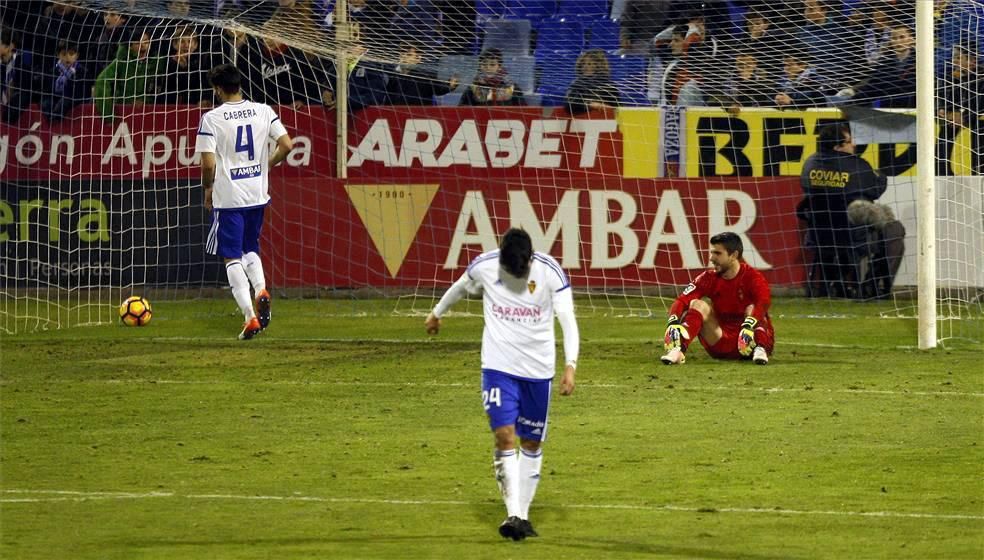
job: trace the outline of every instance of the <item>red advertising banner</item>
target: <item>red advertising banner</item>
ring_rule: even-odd
[[[409,109],[405,107],[371,107],[352,117],[347,167],[350,178],[429,180],[441,175],[452,175],[461,179],[477,178],[486,179],[530,178],[538,181],[557,182],[593,176],[622,177],[622,135],[613,111],[599,112],[590,118],[573,119],[563,110],[536,107],[520,108],[499,107],[486,109],[433,107]],[[657,156],[654,145],[652,158]]]
[[[565,186],[538,185],[524,181],[456,179],[445,176],[428,183],[365,183],[301,180],[282,190],[271,206],[265,241],[273,257],[271,274],[277,285],[349,287],[363,286],[396,287],[443,285],[457,278],[474,256],[495,247],[498,235],[514,224],[529,231],[540,249],[548,249],[568,271],[576,287],[644,287],[648,285],[686,285],[706,264],[707,243],[711,232],[736,231],[744,236],[746,258],[765,272],[768,279],[775,284],[789,284],[803,280],[801,246],[795,207],[801,195],[798,180],[789,178],[753,179],[579,181]]]
[[[0,181],[51,181],[71,179],[91,179],[108,181],[169,180],[200,177],[199,159],[195,153],[196,130],[204,110],[195,106],[119,106],[120,116],[113,120],[103,119],[90,104],[75,108],[70,117],[57,123],[49,123],[35,106],[23,114],[17,126],[0,123]],[[299,136],[296,151],[288,164],[302,175],[329,177],[334,175],[335,130],[333,113],[318,107],[309,107],[297,111],[287,107],[278,107],[278,113],[288,129]]]
[[[495,247],[498,236],[512,225],[528,229],[540,249],[548,249],[569,272],[576,287],[611,287],[686,284],[705,266],[709,235],[730,229],[744,236],[746,258],[776,284],[798,283],[803,277],[800,234],[794,208],[801,195],[797,178],[754,178],[650,179],[637,177],[657,159],[656,145],[634,140],[650,138],[651,115],[598,114],[582,120],[540,108],[370,108],[350,118],[346,180],[336,179],[334,114],[315,107],[278,107],[278,113],[296,141],[286,164],[274,169],[263,246],[271,283],[280,286],[361,287],[408,287],[446,284],[456,278],[474,255]],[[193,144],[202,108],[151,106],[138,107],[109,123],[85,105],[61,124],[48,125],[35,110],[24,115],[18,128],[0,124],[0,182],[19,183],[87,179],[89,184],[139,184],[148,189],[173,189],[176,179],[194,182],[199,173]]]

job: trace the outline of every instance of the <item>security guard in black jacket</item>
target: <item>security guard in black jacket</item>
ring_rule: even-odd
[[[889,234],[901,246],[905,231],[886,205],[873,204],[887,189],[887,178],[873,169],[870,164],[855,154],[855,147],[849,126],[844,122],[821,127],[818,142],[818,151],[805,162],[801,177],[801,186],[805,196],[798,208],[798,216],[808,224],[806,247],[814,251],[814,261],[809,271],[808,295],[867,298],[887,295],[901,260],[901,253],[895,245],[890,252],[899,254],[890,262],[885,262],[884,234]]]

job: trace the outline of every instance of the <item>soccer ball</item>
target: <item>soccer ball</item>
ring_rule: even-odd
[[[123,324],[127,326],[143,326],[149,323],[152,317],[152,309],[149,301],[139,296],[130,296],[119,306],[119,315]]]

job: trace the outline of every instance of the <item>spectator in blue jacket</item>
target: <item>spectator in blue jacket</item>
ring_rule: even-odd
[[[57,60],[52,70],[46,77],[46,92],[41,104],[43,114],[53,123],[61,120],[70,113],[75,106],[82,103],[88,97],[85,66],[79,62],[79,48],[73,44],[66,42],[60,42],[57,47]]]
[[[898,24],[892,27],[890,43],[891,53],[881,58],[868,79],[858,86],[837,92],[839,96],[845,95],[856,101],[871,103],[878,102],[881,107],[904,108],[915,108],[916,80],[915,66],[916,64],[914,32],[906,25]]]
[[[18,121],[23,111],[27,109],[31,102],[32,92],[36,91],[35,86],[35,80],[32,73],[33,57],[31,52],[19,48],[19,38],[6,28],[0,31],[0,118],[7,123],[14,123]]]
[[[779,107],[790,108],[803,108],[821,106],[826,104],[826,98],[824,94],[822,82],[818,77],[816,72],[801,49],[794,48],[785,53],[784,60],[784,78],[779,82],[774,101]]]

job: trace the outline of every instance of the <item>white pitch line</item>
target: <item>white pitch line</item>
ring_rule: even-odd
[[[67,384],[86,383],[116,385],[139,384],[180,385],[216,385],[239,384],[277,386],[347,386],[392,387],[453,388],[466,388],[476,386],[472,383],[427,381],[423,382],[325,381],[258,380],[254,381],[237,379],[221,380],[181,380],[132,378],[130,379],[90,379],[81,381],[64,379],[46,381],[46,383],[60,383]],[[803,393],[890,396],[972,397],[977,398],[984,397],[984,392],[891,390],[859,389],[790,388],[776,387],[738,386],[676,386],[672,389],[658,386],[598,383],[582,383],[577,388],[586,389],[631,389],[645,388],[684,392],[733,391],[775,393]],[[11,381],[2,381],[0,385],[8,385],[16,383]]]
[[[797,393],[821,393],[901,396],[912,395],[916,396],[967,397],[984,397],[984,392],[934,391],[881,390],[867,389],[838,389],[796,388],[740,386],[711,386],[689,387],[683,386],[673,390],[689,391],[756,391],[768,393],[780,393],[784,392]]]
[[[296,342],[309,343],[328,343],[379,344],[405,345],[409,344],[424,345],[433,343],[463,345],[480,345],[480,340],[450,340],[433,337],[427,338],[346,338],[335,337],[315,338],[282,338],[264,335],[264,337],[284,343]],[[783,340],[780,345],[820,348],[847,349],[853,348],[862,349],[887,349],[883,347],[846,344],[806,342]],[[242,343],[230,337],[218,338],[207,338],[174,336],[172,337],[151,337],[143,340],[169,342],[167,341],[188,342],[227,342],[233,345]],[[613,338],[585,338],[584,343],[611,344],[646,344],[660,337],[637,339]],[[917,348],[913,346],[894,346],[889,349],[911,350]]]
[[[473,502],[457,500],[347,498],[294,495],[281,496],[273,495],[199,494],[181,494],[166,492],[131,493],[125,492],[87,492],[56,490],[3,489],[4,494],[39,497],[0,498],[0,503],[33,503],[63,501],[111,500],[164,498],[194,500],[225,500],[335,503],[360,504],[442,506],[446,505],[467,506],[488,505],[488,502]],[[670,505],[598,504],[554,504],[546,503],[537,505],[544,508],[577,509],[626,510],[663,512],[760,514],[783,515],[869,517],[884,518],[904,518],[984,521],[984,515],[966,514],[947,514],[916,512],[816,510],[802,510],[779,508],[698,507]]]

